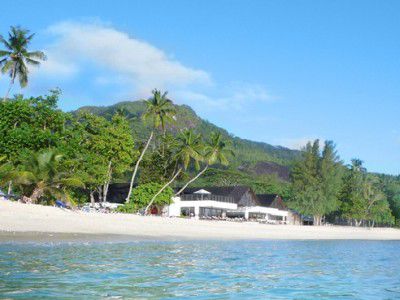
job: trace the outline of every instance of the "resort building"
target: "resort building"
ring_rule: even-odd
[[[201,189],[191,194],[184,194],[178,197],[173,197],[173,203],[167,207],[167,211],[168,216],[173,217],[185,216],[189,217],[202,218],[225,217],[228,210],[237,210],[238,207],[233,198],[234,197],[211,194],[208,190]]]
[[[237,211],[238,207],[250,205],[256,201],[256,196],[252,190],[248,187],[242,186],[234,186],[230,187],[216,187],[194,188],[188,188],[179,196],[173,198],[173,203],[168,208],[168,216],[192,216],[196,218],[219,218],[227,216],[228,211]]]
[[[198,218],[240,218],[248,220],[254,219],[259,220],[264,220],[273,223],[287,224],[288,223],[295,224],[295,214],[288,210],[284,204],[282,198],[278,195],[256,195],[249,187],[243,186],[232,186],[230,187],[215,187],[193,188],[186,189],[180,196],[173,198],[173,203],[166,208],[165,214],[171,217],[184,216],[188,216]]]
[[[283,203],[282,199],[279,195],[273,194],[264,194],[260,195],[256,195],[256,201],[251,205],[240,207],[238,208],[238,212],[245,214],[242,216],[246,219],[264,219],[272,223],[282,223],[286,224],[288,220],[289,213],[286,206]],[[236,212],[231,212],[234,214]]]
[[[279,212],[273,211],[268,218],[270,220],[282,221],[284,217],[287,224],[298,225],[302,225],[302,216],[298,213],[292,210],[290,210],[284,202],[281,196],[274,194],[257,194],[257,197],[261,206],[267,208],[277,210]],[[286,214],[281,213],[286,211]]]
[[[207,219],[232,218],[251,220],[264,220],[269,223],[278,224],[292,224],[299,225],[303,224],[302,216],[299,214],[287,208],[282,198],[276,194],[260,194],[256,195],[250,187],[244,186],[229,186],[225,187],[210,187],[188,188],[179,196],[173,197],[172,202],[169,206],[163,207],[154,207],[150,210],[152,214],[173,217],[178,217],[182,216]],[[108,195],[108,201],[116,203],[124,203],[129,187],[128,183],[111,184]]]

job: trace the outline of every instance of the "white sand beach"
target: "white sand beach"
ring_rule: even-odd
[[[360,228],[336,226],[322,226],[318,227],[308,226],[276,225],[269,225],[252,222],[243,222],[239,223],[226,221],[211,221],[175,218],[169,218],[146,216],[148,217],[126,214],[104,214],[65,210],[59,208],[39,205],[25,204],[7,201],[0,201],[0,235],[3,234],[3,239],[11,234],[50,233],[96,235],[122,235],[142,238],[167,239],[288,239],[308,240],[313,239],[325,240],[336,239],[394,240],[400,240],[400,230],[391,228]]]

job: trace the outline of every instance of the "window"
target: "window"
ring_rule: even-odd
[[[249,219],[265,219],[266,215],[267,214],[261,213],[249,213]]]
[[[200,217],[222,217],[224,210],[215,208],[201,207],[200,208]]]
[[[194,207],[182,207],[181,210],[181,216],[190,217],[195,215]]]

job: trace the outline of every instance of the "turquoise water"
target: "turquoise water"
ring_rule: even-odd
[[[203,299],[400,299],[400,242],[354,241],[237,241],[222,242],[214,241],[163,241],[138,241],[126,243],[110,243],[0,244],[0,299],[41,299],[46,298],[109,299],[184,299],[188,298]]]

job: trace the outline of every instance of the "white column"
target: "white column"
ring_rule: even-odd
[[[249,219],[249,213],[247,209],[245,211],[245,218],[246,220]]]
[[[196,205],[194,208],[195,218],[198,219],[199,219],[200,209],[200,207]]]

